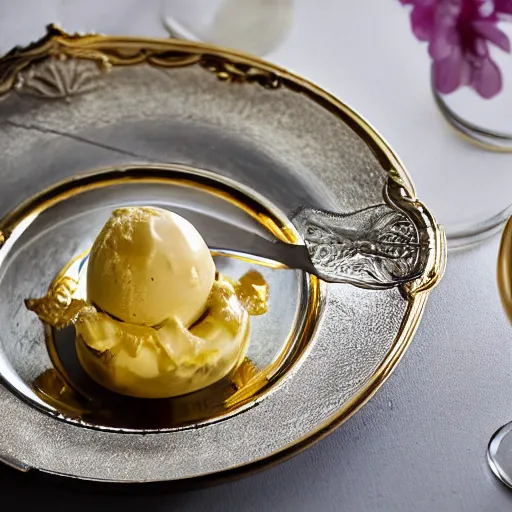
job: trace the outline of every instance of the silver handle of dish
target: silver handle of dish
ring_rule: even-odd
[[[446,257],[444,232],[418,200],[409,196],[399,180],[395,177],[387,182],[384,192],[385,203],[344,214],[304,207],[298,210],[292,217],[292,221],[301,235],[317,274],[326,281],[352,284],[369,289],[384,289],[415,282],[410,288],[415,291],[431,288],[443,275]]]

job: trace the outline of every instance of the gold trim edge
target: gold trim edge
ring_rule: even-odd
[[[16,47],[0,59],[0,97],[16,87],[19,73],[31,65],[50,57],[59,59],[76,58],[95,61],[104,72],[115,66],[125,66],[146,63],[162,67],[180,67],[198,64],[208,71],[215,73],[220,80],[243,83],[257,83],[266,88],[275,89],[281,86],[280,76],[271,70],[265,70],[207,52],[208,46],[204,47],[205,52],[191,52],[185,43],[182,50],[178,49],[174,50],[169,49],[169,39],[166,46],[165,40],[144,40],[145,46],[141,46],[141,39],[110,36],[68,34],[53,24],[49,24],[44,37],[26,47]],[[173,43],[181,43],[172,39]],[[123,50],[118,46],[123,44]]]

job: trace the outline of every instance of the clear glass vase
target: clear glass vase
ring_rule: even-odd
[[[466,246],[477,242],[500,230],[512,212],[512,55],[501,51],[492,52],[493,58],[500,67],[503,78],[503,90],[491,99],[484,99],[476,94],[471,88],[463,87],[448,95],[442,95],[432,86],[433,96],[439,111],[452,130],[459,136],[459,140],[454,140],[450,152],[450,160],[444,168],[432,170],[439,181],[439,195],[445,206],[452,203],[450,216],[442,220],[445,225],[450,248]],[[499,26],[512,39],[512,23]]]
[[[164,24],[173,37],[191,40],[203,41],[241,50],[258,55],[264,55],[270,52],[280,45],[289,31],[292,24],[294,7],[294,0],[164,0],[162,6],[162,13]]]

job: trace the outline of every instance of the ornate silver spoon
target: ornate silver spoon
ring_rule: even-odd
[[[398,286],[418,279],[431,267],[431,273],[442,276],[444,257],[433,263],[432,255],[440,252],[434,250],[437,242],[436,233],[440,236],[438,227],[420,203],[410,200],[402,194],[403,189],[394,180],[390,180],[384,192],[385,202],[354,212],[343,214],[306,207],[300,208],[290,217],[301,238],[301,244],[293,244],[270,241],[254,233],[222,223],[217,230],[201,231],[201,214],[193,213],[188,215],[189,219],[202,233],[208,245],[218,252],[241,257],[246,254],[274,262],[286,267],[304,270],[328,282],[347,283],[370,289],[383,289]]]

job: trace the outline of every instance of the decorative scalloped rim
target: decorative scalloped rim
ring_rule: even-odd
[[[59,99],[68,97],[94,90],[102,85],[102,71],[91,62],[81,59],[73,59],[67,62],[61,59],[50,59],[34,65],[19,73],[15,84],[15,88],[19,93],[32,95],[37,97]]]
[[[142,63],[163,67],[180,67],[197,64],[216,75],[221,80],[240,83],[257,83],[266,88],[276,89],[282,86],[280,75],[271,70],[262,69],[243,62],[237,62],[211,53],[192,53],[185,47],[181,50],[169,50],[169,42],[146,40],[147,46],[141,47],[140,40],[114,37],[107,38],[96,35],[69,35],[54,25],[48,25],[46,36],[25,48],[17,47],[0,59],[0,98],[15,87],[20,72],[34,64],[48,58],[77,58],[95,61],[101,70],[107,70],[114,66],[136,65]],[[123,50],[118,49],[123,40]]]

